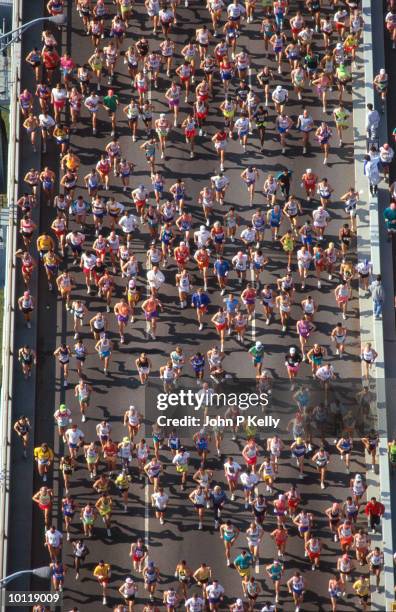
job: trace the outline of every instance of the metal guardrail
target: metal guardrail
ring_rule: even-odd
[[[21,47],[20,43],[16,43],[13,48],[11,72],[11,98],[12,102],[10,110],[10,133],[8,159],[7,190],[9,209],[7,232],[6,272],[5,277],[4,310],[2,348],[3,377],[2,381],[0,411],[0,472],[9,475],[10,461],[10,451],[12,427],[12,406],[15,306],[16,293],[15,280],[15,256],[17,237],[16,203],[18,194],[20,116],[17,102],[20,90],[20,75]],[[9,512],[9,487],[8,478],[1,478],[0,483],[0,578],[6,577],[7,567],[8,534]],[[14,4],[13,27],[18,27],[22,19],[22,0],[17,0]],[[5,611],[4,590],[0,588],[0,609]]]

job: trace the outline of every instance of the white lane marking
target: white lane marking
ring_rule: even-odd
[[[146,481],[145,488],[145,508],[144,529],[145,534],[144,539],[145,545],[148,552],[149,546],[149,532],[150,534],[149,526],[149,522],[150,518],[149,513],[149,483],[150,482]]]
[[[256,336],[256,327],[255,316],[256,304],[254,309],[251,321],[252,331],[252,341],[255,342]],[[254,275],[254,269],[252,269],[250,270],[251,282],[253,283],[255,282]]]

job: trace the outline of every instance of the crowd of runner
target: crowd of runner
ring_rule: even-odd
[[[351,454],[364,451],[375,470],[378,435],[374,430],[356,440],[353,426],[334,404],[332,409],[340,428],[331,445],[324,434],[335,362],[346,356],[353,280],[359,280],[359,291],[376,297],[381,278],[373,279],[371,261],[356,261],[354,250],[359,194],[352,183],[346,194],[308,167],[300,177],[289,169],[262,175],[260,157],[265,156],[269,125],[275,132],[287,167],[290,134],[300,135],[299,150],[303,157],[319,144],[325,169],[334,150],[343,151],[346,131],[351,124],[350,91],[364,24],[358,0],[245,1],[210,0],[200,7],[200,24],[184,46],[175,34],[185,15],[178,1],[147,0],[144,4],[154,37],[149,40],[137,32],[132,0],[77,0],[73,7],[81,17],[82,34],[92,39],[92,53],[78,66],[69,52],[60,53],[59,31],[43,30],[41,42],[25,58],[34,71],[35,89],[22,89],[19,100],[23,125],[34,152],[56,142],[60,157],[48,166],[31,168],[23,179],[27,189],[18,200],[21,247],[17,252],[26,291],[17,299],[21,318],[28,328],[35,321],[38,296],[31,290],[31,276],[36,267],[45,270],[49,291],[56,292],[73,321],[74,336],[54,348],[63,388],[74,387],[75,405],[61,404],[54,412],[55,427],[65,451],[58,464],[63,481],[63,534],[54,525],[52,478],[55,458],[52,441],[35,440],[34,457],[42,484],[32,498],[42,512],[54,590],[63,590],[66,570],[79,578],[99,521],[103,521],[109,539],[117,495],[125,513],[129,513],[134,471],[149,484],[152,510],[161,525],[166,524],[171,493],[163,484],[163,469],[173,469],[186,507],[196,513],[198,531],[212,525],[224,542],[225,564],[234,568],[241,579],[240,598],[232,601],[210,566],[210,557],[196,569],[182,559],[175,569],[153,563],[145,540],[131,541],[131,566],[117,586],[120,601],[115,612],[133,611],[138,597],[146,612],[183,606],[190,612],[228,608],[234,612],[257,609],[270,612],[289,601],[300,611],[313,571],[319,571],[323,542],[318,536],[317,522],[328,523],[328,535],[339,547],[328,584],[329,610],[349,595],[358,596],[362,610],[368,609],[371,573],[379,590],[383,551],[372,543],[368,532],[377,530],[385,507],[375,497],[367,500],[365,474],[350,473]],[[266,341],[251,341],[250,329],[256,316],[291,340],[280,376],[290,379],[297,409],[289,424],[290,440],[271,435],[263,449],[251,432],[233,428],[232,437],[245,439],[241,456],[226,456],[222,451],[224,431],[199,431],[188,443],[176,432],[153,431],[151,441],[144,437],[143,414],[132,404],[124,414],[125,437],[113,441],[111,421],[98,422],[95,439],[86,439],[84,424],[93,412],[94,390],[84,370],[89,329],[104,375],[110,375],[118,344],[109,329],[115,319],[121,346],[137,321],[145,319],[147,339],[156,340],[158,318],[166,315],[161,297],[169,281],[174,283],[177,307],[195,312],[198,333],[212,325],[220,341],[206,351],[189,352],[174,341],[159,370],[165,393],[175,389],[182,374],[192,376],[203,392],[229,377],[223,365],[230,336],[244,347],[258,385],[270,390],[272,378],[266,368]],[[218,171],[203,179],[198,201],[199,215],[188,204],[189,183],[176,176],[166,181],[162,172],[175,138],[182,133],[186,164],[197,156],[197,143],[205,139],[218,155]],[[326,488],[332,459],[341,456],[349,481],[343,498],[331,504],[320,519],[308,509],[296,485],[310,463],[318,470],[318,488]],[[232,186],[227,175],[229,144],[234,138],[240,141],[240,179],[246,186],[246,208],[252,207],[248,224],[226,200]],[[369,148],[365,168],[372,191],[388,176],[394,150],[386,143]],[[332,318],[326,346],[315,341],[315,320],[323,283],[330,284],[339,316]],[[73,145],[73,133],[89,125],[103,152],[96,159],[91,151],[92,168],[85,176]],[[105,546],[93,572],[103,604],[107,605],[111,573],[111,547]],[[364,414],[369,402],[369,380],[378,354],[370,342],[360,350],[365,385],[358,398]],[[312,414],[309,389],[298,385],[299,372],[307,364],[325,399],[315,410],[313,431],[307,424]],[[285,493],[273,492],[283,456],[296,462],[298,478]],[[248,37],[252,22],[261,22],[262,57],[253,59],[237,39]],[[135,356],[134,377],[144,386],[155,373],[149,351]],[[296,530],[301,538],[301,559],[308,559],[305,572],[298,571],[288,556],[288,536]],[[73,474],[84,468],[92,495],[87,503],[73,496]],[[114,88],[123,61],[129,75],[130,102],[123,107]],[[17,355],[27,381],[37,363],[37,351],[25,344]],[[25,458],[32,454],[29,419],[21,415],[13,428],[22,441]],[[275,248],[285,253],[285,266],[271,284],[265,270]],[[335,200],[343,203],[346,212],[337,237],[327,231]],[[88,310],[76,277],[82,270],[86,292],[101,297],[102,307],[94,312]],[[38,228],[31,213],[39,204],[54,211],[50,226]],[[260,548],[263,538],[272,538],[277,552],[272,561],[260,565]],[[147,161],[147,174],[135,180],[133,156],[141,149]],[[387,74],[381,69],[373,84],[382,100],[386,100]],[[239,514],[246,522],[245,534],[234,524],[230,504],[239,498]],[[260,144],[256,167],[244,165],[244,154],[254,144]],[[321,121],[313,120],[306,94],[320,101]],[[288,115],[288,100],[293,90],[299,104],[297,122]],[[66,11],[64,0],[49,0],[47,10],[51,16]],[[217,481],[207,463],[209,453],[225,474]],[[153,92],[168,104],[169,112],[158,113],[152,101]],[[127,124],[130,134],[129,151],[123,150],[118,137]],[[375,109],[368,109],[368,132],[378,126]],[[68,568],[61,554],[64,547],[73,552],[74,566]],[[174,573],[175,583],[161,589],[161,574]],[[264,596],[260,579],[269,577],[274,591]],[[108,116],[107,133],[99,135],[98,116]],[[396,33],[396,18],[391,11],[385,20],[391,33]],[[143,260],[136,255],[136,240],[148,245]],[[224,120],[218,129],[209,123],[214,113]],[[297,322],[291,325],[290,312],[299,307]],[[294,195],[298,183],[305,194],[304,200]],[[314,277],[315,297],[305,290]],[[396,460],[396,443],[390,442],[390,457]],[[199,456],[200,468],[192,470],[191,459]],[[239,411],[229,408],[226,415],[235,420]],[[122,187],[123,203],[112,189]],[[396,225],[396,212],[386,219]]]

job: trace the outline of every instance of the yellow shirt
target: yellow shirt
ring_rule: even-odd
[[[94,570],[93,575],[96,577],[109,578],[111,568],[109,564],[106,564],[102,565],[97,565]]]
[[[53,451],[49,448],[45,451],[40,447],[36,447],[34,450],[34,458],[39,460],[40,461],[52,461],[54,457]]]
[[[366,577],[364,580],[358,580],[353,584],[353,588],[358,596],[365,596],[369,595],[370,589],[370,585],[369,581]]]
[[[37,247],[39,251],[44,250],[49,250],[54,248],[54,244],[52,238],[49,236],[43,235],[38,237],[37,242]]]
[[[208,580],[210,576],[210,568],[206,567],[207,568],[198,568],[194,574],[194,578],[198,581],[200,582],[206,580]]]

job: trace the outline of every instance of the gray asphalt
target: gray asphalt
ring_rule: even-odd
[[[189,502],[177,489],[174,470],[170,466],[163,481],[170,492],[170,517],[161,529],[150,508],[148,526],[144,519],[146,487],[135,480],[131,488],[129,511],[126,516],[117,505],[112,540],[106,538],[104,529],[97,523],[94,538],[89,542],[90,556],[78,583],[70,569],[66,582],[64,609],[69,610],[74,605],[85,611],[97,610],[100,603],[92,569],[101,557],[111,564],[113,570],[109,606],[119,601],[116,591],[130,571],[129,548],[132,541],[144,533],[148,537],[151,557],[159,566],[162,578],[160,592],[173,582],[174,565],[183,557],[194,570],[202,560],[211,565],[230,599],[241,595],[241,586],[235,571],[226,567],[221,543],[208,517],[203,532],[198,532]],[[207,350],[218,341],[209,325],[199,335],[191,308],[181,314],[175,301],[174,277],[175,267],[171,264],[165,273],[168,283],[163,295],[165,311],[161,318],[156,342],[148,340],[144,333],[144,322],[140,316],[135,326],[129,326],[124,347],[118,343],[113,314],[109,316],[114,347],[110,378],[103,378],[96,355],[89,354],[86,364],[86,374],[94,389],[87,422],[82,428],[88,440],[95,439],[95,425],[104,417],[110,418],[115,441],[123,437],[122,415],[131,402],[144,410],[148,396],[137,384],[133,361],[142,350],[148,350],[156,373],[176,343],[183,345],[187,358],[196,350]],[[35,435],[37,442],[54,439],[53,411],[64,400],[78,417],[78,409],[72,390],[77,378],[73,362],[69,388],[64,392],[52,352],[62,339],[72,345],[72,322],[55,295],[48,292],[42,270],[39,276],[39,297],[37,347],[40,365],[37,369]],[[331,502],[345,500],[349,480],[338,457],[333,457],[329,474],[329,485],[323,493],[319,488],[317,476],[311,466],[299,487],[305,506],[315,513],[317,531],[325,544],[321,573],[313,574],[303,556],[302,545],[294,529],[290,528],[290,545],[286,562],[286,579],[298,567],[304,572],[308,588],[306,610],[329,610],[327,582],[340,549],[330,541],[322,512]],[[304,160],[297,132],[292,133],[287,157],[281,155],[273,127],[273,109],[270,108],[271,120],[265,155],[260,155],[256,134],[251,139],[245,156],[235,140],[227,149],[226,172],[232,183],[226,199],[226,209],[232,203],[246,223],[250,216],[245,189],[238,178],[241,170],[249,164],[255,164],[260,172],[260,186],[268,172],[286,167],[293,170],[293,190],[302,200],[305,216],[313,206],[304,200],[299,184],[301,175],[309,165],[321,177],[324,172],[318,146],[314,145]],[[197,158],[191,162],[179,128],[173,132],[166,163],[160,166],[168,186],[179,176],[186,180],[188,197],[187,205],[194,215],[194,229],[201,222],[201,212],[196,203],[198,192],[218,167],[209,137],[198,139]],[[360,349],[357,292],[355,287],[347,324],[349,336],[346,358],[341,362],[328,349],[338,377],[336,390],[343,403],[352,406],[354,394],[359,390],[360,366],[358,356]],[[258,311],[255,336],[266,345],[266,366],[277,381],[284,382],[286,375],[283,356],[289,346],[297,341],[293,328],[282,337],[278,319],[266,328],[262,314]],[[99,134],[92,137],[87,115],[84,111],[77,133],[72,136],[73,148],[82,160],[80,179],[96,161],[110,137],[110,126],[104,112],[100,115]],[[304,296],[310,292],[319,303],[314,340],[329,347],[329,332],[339,319],[333,296],[336,280],[324,282],[319,293],[312,272]],[[339,150],[333,137],[329,166],[324,171],[338,196],[344,193],[350,185],[353,165],[352,129],[345,137],[347,146]],[[240,379],[253,381],[254,371],[243,347],[233,339],[226,339],[225,369]],[[80,65],[91,53],[90,40],[82,33],[80,18],[69,9],[71,27],[61,44],[70,48],[74,60]],[[125,122],[119,113],[120,143],[125,156],[137,164],[132,183],[147,182],[146,166],[137,144],[132,144]],[[255,23],[245,26],[239,44],[247,47],[254,63],[254,75],[263,60],[258,18]],[[178,49],[186,42],[185,22],[192,29],[202,22],[201,8],[180,9],[180,23],[172,34]],[[89,499],[96,500],[81,459],[73,480],[72,493],[80,506]],[[259,578],[266,596],[260,597],[259,604],[272,596],[271,586],[263,575],[263,565],[272,559],[274,551],[268,532],[273,528],[273,519],[266,521]],[[271,260],[264,276],[266,282],[273,282],[285,269],[285,260],[279,248],[272,248],[267,232],[264,248]],[[42,517],[33,510],[32,565],[47,562],[47,555],[42,546]],[[78,285],[72,296],[82,297],[91,313],[104,309],[104,303],[95,296],[86,296],[81,275],[68,258],[68,263]],[[271,403],[271,413],[280,416],[283,434],[293,411],[283,388]],[[297,477],[297,471],[290,463],[290,453],[284,452],[277,489],[286,490]],[[154,49],[155,43],[140,6],[127,39],[136,40],[141,33],[147,35]],[[129,79],[120,60],[114,89],[120,95],[121,107],[130,99]],[[243,532],[248,526],[249,514],[243,510],[240,491],[236,503],[228,505],[225,514],[233,517]],[[335,238],[344,219],[343,207],[333,198],[328,239]],[[317,122],[323,117],[314,95],[308,91],[303,97]],[[141,262],[147,245],[147,231],[138,234],[134,247]],[[209,462],[216,481],[223,482],[222,463],[212,453]],[[223,454],[240,455],[242,444],[226,439]],[[56,150],[52,144],[40,163],[55,168]],[[350,594],[339,606],[340,610],[358,609],[358,603]],[[292,93],[288,112],[293,119],[299,114],[301,107]],[[210,286],[213,313],[221,300],[212,279]],[[47,227],[54,213],[41,207],[41,229]],[[159,94],[152,92],[156,113],[167,110]],[[294,322],[299,318],[298,302],[304,297],[298,285],[297,298],[291,314]],[[353,471],[363,470],[363,457],[360,451],[354,455]],[[281,599],[282,609],[289,610],[293,605],[283,586]],[[219,114],[208,120],[210,135],[221,122]],[[110,191],[127,203],[117,179]],[[83,336],[89,351],[94,353],[92,339],[85,326]],[[138,610],[144,602],[144,590],[139,577]],[[71,546],[65,543],[64,561],[70,566]],[[309,380],[309,366],[302,365],[301,380]],[[73,521],[73,537],[80,535],[80,520]],[[56,433],[53,446],[58,455],[63,451]],[[334,436],[329,425],[326,436],[330,451]],[[55,471],[54,489],[60,497],[61,488]],[[258,191],[254,203],[263,207],[262,195]],[[233,273],[230,282],[236,292],[240,291]],[[227,244],[225,253],[229,258],[236,249]],[[286,76],[276,76],[275,82],[288,84]],[[185,383],[191,383],[191,371],[187,365]],[[240,536],[235,550],[244,547],[244,536]],[[117,276],[117,295],[121,296],[121,278]],[[214,107],[222,101],[217,88]],[[268,431],[258,433],[261,445]],[[161,75],[159,93],[167,80]],[[165,462],[169,461],[169,452],[160,454]],[[336,101],[336,92],[331,95],[331,109]],[[198,465],[197,454],[192,452],[194,466]],[[34,490],[40,485],[35,479]]]

